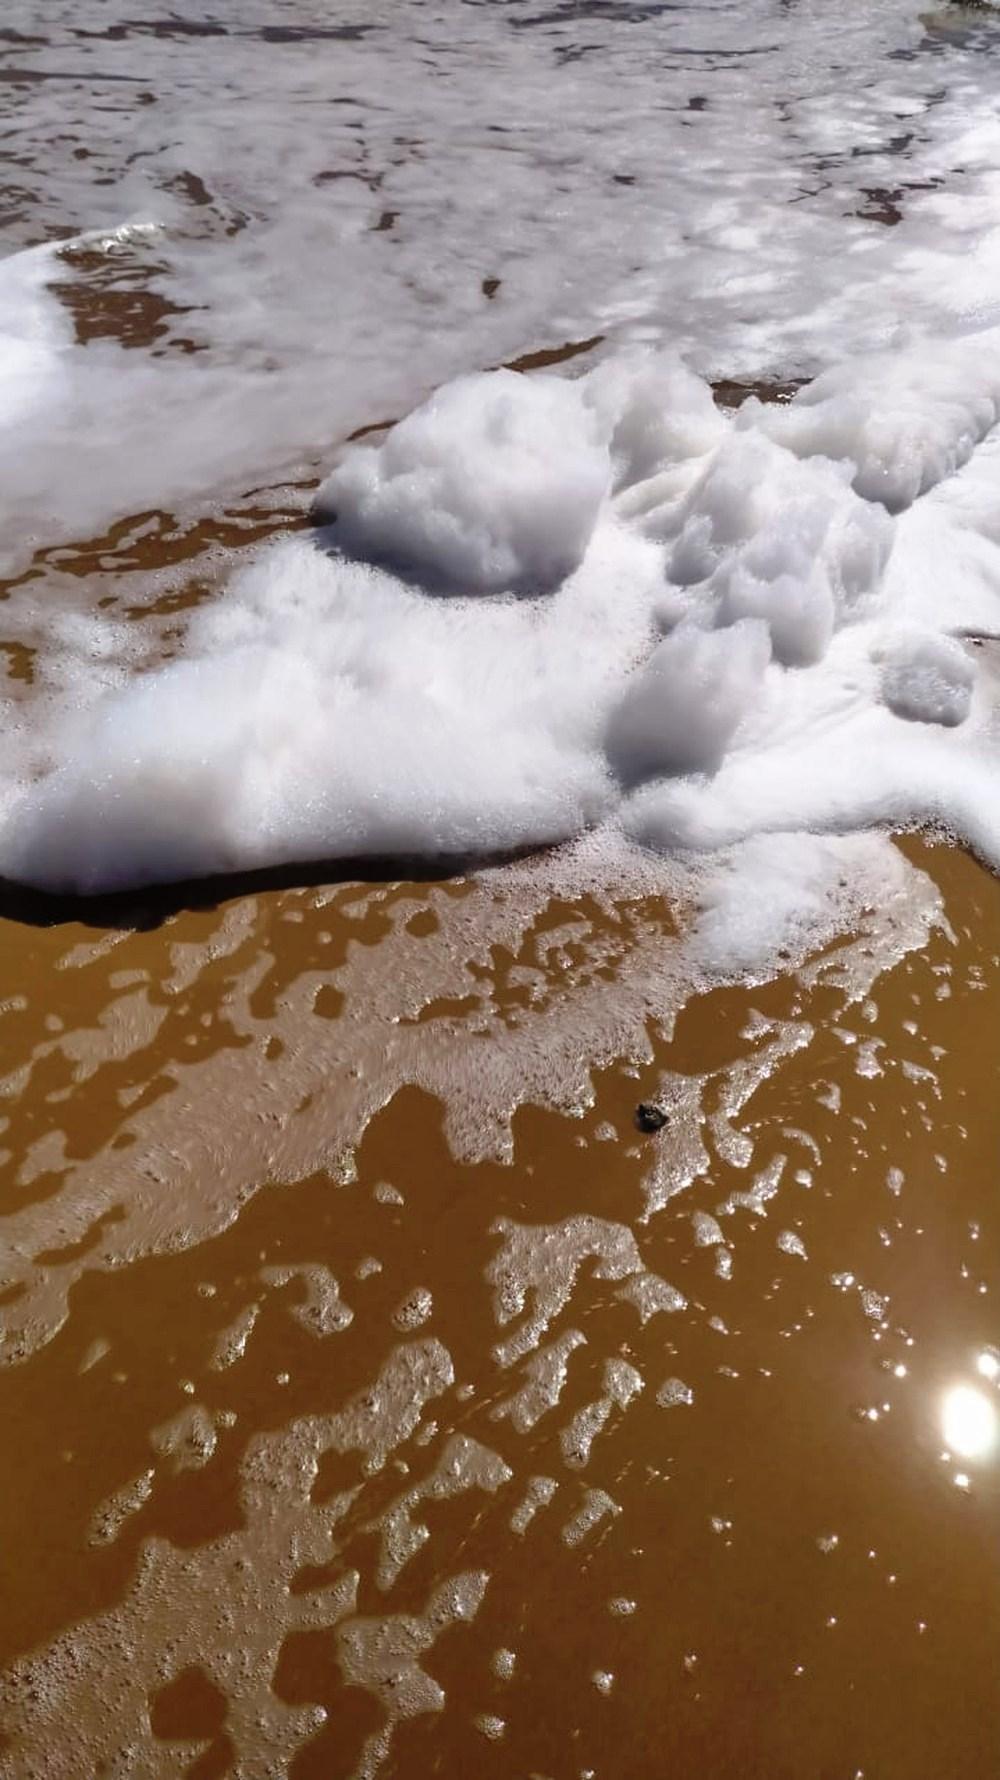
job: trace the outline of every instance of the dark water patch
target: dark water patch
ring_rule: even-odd
[[[252,489],[220,510],[185,518],[157,509],[130,515],[93,538],[38,548],[25,572],[0,584],[0,599],[51,571],[85,581],[99,575],[161,570],[184,565],[211,551],[229,552],[261,544],[274,535],[306,528],[309,524],[309,504],[319,479],[314,476]],[[175,587],[155,601],[125,608],[126,616],[163,615],[198,603],[197,597]]]
[[[335,26],[313,26],[267,25],[254,29],[233,29],[217,21],[182,18],[145,20],[122,20],[101,30],[75,29],[73,35],[80,39],[118,42],[137,36],[151,36],[158,40],[185,39],[214,39],[230,37],[251,38],[272,45],[294,44],[328,41],[358,41],[379,27],[364,23]]]
[[[109,83],[144,85],[146,77],[96,71],[89,69],[77,71],[6,68],[0,68],[0,82],[15,85],[27,85],[51,82],[73,82],[86,85]]]
[[[252,32],[241,32],[240,35],[251,36],[269,44],[285,44],[330,41],[360,41],[380,28],[372,24],[353,24],[341,26],[317,27],[267,26]]]
[[[227,27],[215,21],[176,18],[164,20],[123,20],[100,31],[77,29],[74,33],[77,37],[110,41],[122,41],[134,35],[151,35],[157,38],[197,38],[224,37],[230,34]]]
[[[11,184],[0,186],[0,228],[26,221],[31,215],[36,195],[26,187]]]
[[[745,379],[716,379],[710,386],[717,405],[724,410],[737,410],[751,396],[768,405],[786,405],[812,380],[806,378],[779,380],[769,378]]]
[[[210,190],[201,176],[186,169],[159,182],[163,190],[178,196],[195,210],[206,213],[195,222],[193,218],[184,223],[185,234],[189,236],[195,231],[200,235],[235,237],[247,227],[250,220],[248,213],[219,197]]]
[[[2,640],[0,644],[0,654],[6,655],[6,672],[9,680],[28,685],[34,684],[37,651],[20,640]]]
[[[894,226],[902,220],[904,212],[902,206],[906,194],[912,192],[925,192],[940,188],[944,183],[943,179],[936,178],[926,181],[907,182],[894,188],[861,188],[865,203],[852,214],[866,220],[876,222],[885,226]]]
[[[606,19],[618,24],[640,24],[668,13],[688,10],[672,0],[656,0],[650,4],[624,7],[615,0],[563,0],[563,3],[545,11],[524,17],[514,16],[508,22],[517,29],[593,19]]]
[[[598,334],[585,340],[565,343],[559,347],[541,349],[526,353],[505,363],[502,368],[522,373],[548,368],[565,363],[596,349],[605,339],[605,334]]]
[[[371,176],[358,169],[324,169],[314,175],[312,183],[318,187],[339,182],[343,180],[356,180],[374,191],[382,182],[382,175]]]
[[[53,281],[51,288],[71,314],[78,344],[85,345],[100,339],[113,340],[126,349],[154,349],[153,356],[162,356],[165,351],[189,354],[202,350],[194,340],[171,334],[172,319],[196,312],[198,306],[175,303],[148,282],[167,271],[165,266],[124,263],[119,255],[68,247],[61,256],[73,273],[72,279]]]
[[[347,443],[355,443],[378,434],[387,432],[398,423],[398,419],[394,418],[373,423],[369,423],[356,429],[348,437]]]
[[[870,147],[856,144],[851,151],[851,159],[864,158],[879,155],[890,155],[894,156],[905,155],[915,140],[915,132],[907,131],[891,137],[883,144]]]
[[[778,53],[780,46],[772,43],[763,45],[729,49],[723,49],[717,46],[705,47],[671,46],[669,54],[673,57],[694,58],[705,61],[707,67],[711,68],[718,64],[760,56],[770,57]]]
[[[420,855],[405,853],[353,856],[324,856],[280,865],[247,868],[112,891],[50,891],[0,876],[0,921],[12,921],[22,928],[43,931],[72,925],[109,932],[153,932],[167,925],[177,916],[218,911],[235,898],[291,891],[309,891],[321,887],[379,886],[388,883],[441,887],[460,896],[468,879],[483,868],[508,866],[557,850],[541,843],[489,854],[470,850]],[[64,1170],[43,1178],[61,1181]]]
[[[152,1734],[159,1742],[206,1742],[210,1747],[202,1752],[193,1771],[203,1780],[210,1774],[223,1775],[232,1771],[235,1751],[224,1729],[228,1708],[226,1697],[200,1666],[191,1665],[150,1695],[149,1718]]]
[[[211,194],[200,177],[190,171],[185,170],[176,177],[172,184],[179,191],[192,203],[199,206],[210,205],[213,201]]]
[[[559,66],[566,66],[571,65],[581,60],[588,55],[596,54],[600,55],[604,50],[605,46],[601,43],[557,47],[555,54],[555,60]]]
[[[126,1215],[124,1206],[118,1204],[102,1214],[78,1241],[38,1252],[33,1258],[37,1264],[57,1266],[91,1253],[99,1244],[106,1229],[123,1221]]]

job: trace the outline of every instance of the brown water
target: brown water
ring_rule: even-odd
[[[905,1780],[996,1773],[997,1474],[988,1454],[945,1456],[949,1392],[965,1384],[988,1421],[997,1313],[996,884],[954,851],[908,847],[943,888],[950,925],[859,992],[857,964],[692,998],[672,1028],[663,988],[676,920],[648,895],[557,896],[514,877],[225,890],[188,907],[158,903],[77,913],[13,907],[0,928],[4,966],[3,1419],[1,1640],[6,1773],[25,1775],[422,1774],[839,1776]],[[670,1109],[666,1129],[646,1137],[633,1124],[642,1099]],[[609,1052],[588,1081],[603,1024]]]

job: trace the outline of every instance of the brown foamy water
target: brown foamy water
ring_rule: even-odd
[[[374,881],[248,889],[70,912],[21,902],[4,917],[2,1354],[4,1584],[0,1604],[5,1769],[14,1775],[99,1774],[498,1775],[988,1776],[997,1746],[996,1423],[995,964],[1000,888],[961,854],[909,844],[911,860],[942,887],[945,913],[924,948],[861,935],[795,976],[687,998],[682,920],[640,884],[575,889],[539,865],[432,883]],[[634,1108],[648,1099],[670,1113],[659,1134],[639,1133]]]
[[[996,1060],[1000,886],[961,852],[908,840],[897,892],[825,951],[772,981],[704,990],[685,908],[663,893],[659,867],[570,853],[426,881],[310,874],[71,906],[5,892],[0,923],[0,1772],[17,1780],[289,1775],[294,1780],[420,1780],[433,1774],[526,1780],[995,1780],[1000,1746],[997,1549],[1000,1448]],[[453,302],[467,273],[465,334],[440,325],[441,272],[408,278],[395,332],[347,317],[339,376],[312,368],[329,328],[320,198],[292,237],[323,296],[276,345],[269,333],[310,287],[310,276],[242,315],[238,339],[264,389],[293,380],[282,447],[255,487],[176,512],[152,505],[73,543],[47,538],[0,592],[2,690],[23,707],[58,617],[103,612],[134,633],[133,670],[181,652],[184,622],[266,538],[306,527],[334,422],[376,441],[417,387],[479,362],[530,372],[583,358],[605,338],[590,259],[560,301],[570,256],[554,237],[552,289],[473,212],[451,240],[456,187],[446,160],[383,101],[404,89],[385,7],[373,25],[233,27],[180,19],[90,23],[62,5],[54,43],[0,30],[3,92],[37,107],[6,201],[14,240],[68,237],[84,219],[114,224],[138,109],[160,196],[181,242],[256,240],[250,203],[277,182],[268,264],[296,263],[281,225],[291,192],[343,194],[330,254],[354,254],[352,292],[383,290],[371,269],[423,239],[447,240]],[[69,247],[56,289],[80,346],[184,369],[229,353],[231,276],[209,316],[193,248],[175,287],[157,233],[115,250]],[[219,108],[210,38],[253,69],[250,173],[220,153],[216,192],[186,166],[177,121]],[[895,179],[897,132],[876,160],[817,161],[834,215],[881,236],[917,206],[927,179]],[[714,279],[738,311],[711,353],[747,344],[712,386],[721,408],[792,398],[805,376],[769,373],[732,270],[747,251],[720,238]],[[617,173],[622,123],[609,111],[606,186],[681,190],[682,157],[637,137]],[[681,130],[729,117],[732,86],[706,99],[715,59],[683,45]],[[590,231],[598,189],[572,133],[557,179],[581,181],[574,245],[619,240],[621,222]],[[530,152],[527,213],[496,185],[510,240],[561,211]],[[612,28],[626,12],[596,4],[528,17],[531,31]],[[509,130],[493,122],[469,164],[468,189],[491,194]],[[924,59],[957,30],[977,44],[989,25],[957,10],[925,20]],[[724,128],[693,197],[694,220],[737,159]],[[46,192],[54,120],[70,104],[64,193]],[[388,70],[365,122],[367,31],[382,31]],[[300,125],[305,106],[342,106],[328,153]],[[615,87],[594,56],[574,62],[576,91],[609,101]],[[746,218],[777,202],[770,165],[737,195]],[[502,79],[472,47],[501,108],[520,89],[515,59]],[[296,70],[277,104],[272,51],[284,42]],[[775,266],[794,316],[811,287]],[[457,117],[463,143],[479,123],[474,93]],[[635,1122],[645,1101],[668,1115],[655,1134]],[[793,183],[781,229],[807,216]],[[602,105],[562,100],[575,126]],[[334,35],[342,61],[320,62],[314,46]],[[670,249],[663,280],[672,291],[683,260]],[[652,206],[655,251],[672,236]]]

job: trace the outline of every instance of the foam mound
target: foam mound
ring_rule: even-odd
[[[318,497],[319,508],[330,516],[335,545],[352,558],[382,562],[442,590],[461,593],[533,593],[553,588],[580,565],[610,480],[609,448],[577,385],[554,377],[527,379],[503,370],[453,381],[393,429],[381,449],[352,452],[325,483]]]
[[[882,652],[883,666],[881,689],[884,702],[896,715],[917,722],[934,723],[949,727],[963,723],[969,715],[975,678],[974,666],[961,645],[952,639],[932,634],[904,632],[890,638]]]
[[[606,740],[608,756],[625,784],[634,784],[648,778],[713,772],[720,764],[737,729],[758,697],[771,650],[767,626],[760,620],[743,619],[723,630],[704,630],[694,625],[681,625],[657,645],[642,669],[633,676],[612,712]]]
[[[1000,865],[1000,827],[993,809],[993,680],[960,633],[1000,628],[1000,532],[994,482],[993,395],[974,390],[971,367],[1000,361],[994,333],[939,350],[923,407],[917,356],[857,363],[779,410],[748,402],[736,419],[719,414],[704,383],[667,355],[629,353],[576,380],[505,373],[464,379],[441,391],[378,445],[357,445],[330,476],[322,501],[337,519],[314,537],[273,545],[216,600],[190,617],[182,658],[91,698],[87,665],[100,653],[96,635],[84,631],[78,665],[46,707],[48,769],[16,786],[0,838],[2,874],[48,890],[90,893],[289,862],[393,856],[492,856],[606,827],[647,848],[700,854],[774,834],[801,838],[773,855],[807,911],[830,876],[808,838],[876,825],[945,824]],[[760,910],[740,915],[746,933],[795,921],[755,853]],[[719,891],[713,921],[733,902]]]

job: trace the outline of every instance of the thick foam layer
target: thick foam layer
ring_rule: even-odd
[[[320,498],[331,522],[313,538],[278,544],[189,620],[182,659],[133,677],[88,704],[88,657],[100,652],[100,627],[83,631],[78,689],[64,661],[46,732],[52,769],[22,788],[0,837],[3,874],[47,889],[91,892],[285,862],[370,856],[492,855],[619,827],[646,848],[698,854],[767,834],[842,832],[877,824],[947,824],[1000,866],[1000,832],[992,793],[994,693],[988,665],[954,634],[1000,626],[1000,532],[978,458],[994,446],[970,439],[974,370],[1000,353],[995,334],[938,348],[928,418],[917,412],[918,356],[862,361],[780,412],[757,404],[724,421],[697,378],[655,355],[629,357],[571,383],[550,375],[487,374],[444,390],[379,446],[359,445],[343,459]],[[740,874],[755,910],[733,919],[734,958],[780,943],[837,889],[819,854],[801,838]],[[962,541],[951,570],[942,554],[932,602],[919,576],[929,537]],[[733,897],[708,892],[716,930]],[[362,559],[391,558],[397,572]]]
[[[436,589],[458,593],[537,593],[554,589],[580,565],[610,481],[609,454],[596,419],[574,384],[549,377],[526,381],[505,369],[486,379],[471,376],[446,386],[392,431],[380,450],[352,452],[325,483],[319,503],[334,520],[336,547],[349,556],[386,563]]]
[[[751,0],[736,19],[714,7],[538,10],[527,0],[441,18],[380,0],[334,41],[306,19],[278,41],[260,0],[222,1],[205,39],[169,22],[90,30],[89,8],[57,4],[42,37],[15,5],[16,55],[34,84],[11,124],[31,218],[23,250],[0,263],[0,504],[11,555],[247,481],[260,469],[325,456],[324,531],[273,550],[190,618],[164,666],[141,627],[45,611],[30,580],[7,609],[43,636],[33,693],[5,707],[0,873],[43,888],[91,891],[316,858],[498,854],[616,828],[644,847],[693,855],[779,833],[784,836],[933,821],[1000,858],[991,788],[992,679],[962,633],[997,631],[996,419],[1000,411],[999,232],[993,224],[1000,155],[989,66],[998,39],[987,16],[953,31],[898,0],[853,13]],[[468,373],[561,341],[600,360],[584,377]],[[776,854],[810,906],[821,862],[782,844]],[[719,413],[707,377],[730,405],[820,375],[792,401]],[[356,450],[337,446],[353,427],[411,409],[406,421]],[[796,919],[762,894],[753,950]],[[217,117],[221,75],[242,97],[223,139]],[[47,154],[56,118],[82,156]],[[126,99],[108,129],[109,80]],[[403,79],[416,53],[434,79]]]

